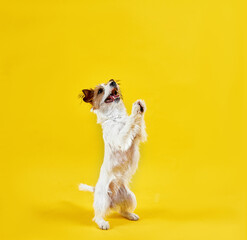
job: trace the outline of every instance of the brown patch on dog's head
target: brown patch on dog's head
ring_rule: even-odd
[[[99,85],[100,86],[96,86],[96,88],[94,90],[94,95],[92,103],[93,107],[93,109],[99,109],[101,101],[104,95],[104,89],[103,87]]]
[[[92,89],[83,89],[82,91],[84,95],[85,96],[81,96],[83,97],[83,101],[87,103],[92,103],[92,102],[94,95],[94,90]]]
[[[82,89],[83,95],[79,95],[83,100],[84,102],[92,104],[93,108],[94,109],[98,109],[100,107],[100,103],[104,94],[104,89],[103,87],[99,85],[100,86],[96,86],[95,89]]]

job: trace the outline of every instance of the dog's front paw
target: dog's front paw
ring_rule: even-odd
[[[132,109],[132,113],[135,114],[143,114],[146,110],[146,106],[144,100],[137,100],[133,105]]]

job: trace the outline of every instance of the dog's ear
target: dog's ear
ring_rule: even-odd
[[[92,103],[92,102],[94,95],[94,90],[92,89],[83,89],[82,91],[84,95],[83,100],[84,102],[88,103]]]

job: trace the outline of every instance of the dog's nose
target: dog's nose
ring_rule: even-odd
[[[110,86],[112,87],[116,87],[117,85],[115,81],[113,80],[111,80]]]

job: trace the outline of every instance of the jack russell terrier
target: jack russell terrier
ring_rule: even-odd
[[[101,124],[103,131],[104,147],[104,160],[102,164],[98,181],[95,187],[90,186],[81,183],[78,190],[94,192],[94,207],[95,215],[93,219],[99,227],[101,229],[105,230],[109,229],[109,223],[103,219],[111,209],[116,209],[124,217],[130,220],[138,220],[139,216],[132,212],[136,209],[136,199],[134,194],[129,188],[128,184],[132,176],[135,172],[138,166],[139,156],[139,141],[144,142],[147,137],[145,129],[144,114],[147,109],[143,100],[138,100],[133,104],[131,116],[127,115],[120,90],[119,85],[112,79],[107,83],[98,85],[95,89],[86,89],[82,90],[83,94],[81,96],[84,102],[92,104],[91,111],[97,115],[97,123]]]

